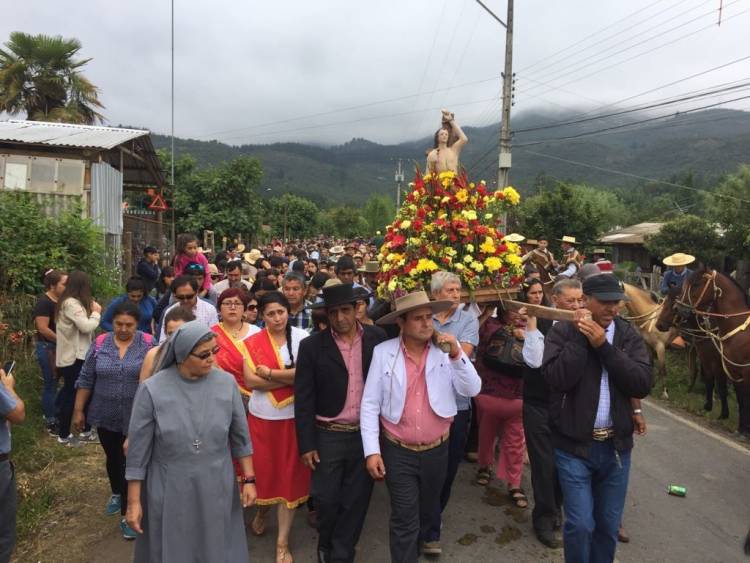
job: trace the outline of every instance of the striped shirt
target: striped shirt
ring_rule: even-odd
[[[611,414],[611,408],[608,372],[606,368],[602,365],[602,375],[600,385],[600,394],[594,426],[594,428],[608,428],[614,426]],[[615,327],[614,320],[605,330],[606,339],[610,346],[613,342]]]

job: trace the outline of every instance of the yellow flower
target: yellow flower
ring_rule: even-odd
[[[509,253],[513,254],[517,254],[516,255],[520,253],[520,246],[516,243],[506,241],[505,243]]]
[[[464,203],[468,200],[468,193],[466,189],[460,189],[456,194],[456,198],[459,202]]]
[[[505,259],[509,265],[509,266],[514,267],[521,267],[523,263],[521,257],[516,254],[510,254],[506,256],[505,255]]]
[[[493,218],[493,214],[491,213],[486,213],[484,216],[484,218],[488,220]]]
[[[474,252],[474,248],[473,244],[467,244],[466,246],[466,250],[470,253],[472,253]]]
[[[451,197],[445,196],[441,199],[441,203],[444,204],[449,202]]]
[[[484,270],[484,266],[481,262],[477,261],[473,261],[470,266],[472,269],[479,273],[480,273]]]
[[[496,250],[494,243],[491,237],[486,237],[484,242],[480,246],[480,251],[486,254],[494,254]]]
[[[491,256],[484,261],[484,264],[489,272],[494,272],[499,270],[502,266],[502,262],[499,257]]]
[[[475,259],[470,255],[466,255],[463,260],[467,264],[472,262]]]
[[[506,200],[507,200],[513,205],[518,205],[520,201],[520,195],[513,187],[509,186],[502,190],[502,192],[504,195]]]
[[[459,263],[457,263],[454,265],[454,269],[457,271],[463,271],[464,269],[464,268],[463,264]]]
[[[420,273],[428,271],[435,271],[439,269],[436,263],[429,259],[423,258],[419,260],[415,270]]]
[[[470,209],[462,211],[462,215],[468,220],[476,220],[477,216],[476,211],[472,209]]]
[[[396,279],[395,277],[391,279],[388,284],[388,290],[392,292],[396,290],[397,286],[397,277]]]
[[[406,229],[410,227],[411,225],[411,221],[409,220],[405,220],[401,222],[400,228],[402,229]]]
[[[420,238],[416,237],[412,237],[409,239],[409,243],[412,245],[416,246],[420,246],[424,243],[423,242]]]
[[[447,246],[449,247],[445,247],[444,252],[445,255],[452,257],[456,255],[457,253],[457,251],[451,247]]]

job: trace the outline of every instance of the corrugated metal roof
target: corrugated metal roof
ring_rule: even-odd
[[[599,242],[605,244],[643,244],[646,236],[658,233],[664,224],[659,222],[646,222],[619,229],[606,234],[599,239]]]
[[[15,142],[85,148],[111,149],[123,143],[140,137],[149,135],[149,131],[142,130],[47,122],[11,120],[7,121],[0,121],[0,141]]]

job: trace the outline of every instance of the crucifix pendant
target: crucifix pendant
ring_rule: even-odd
[[[195,439],[192,444],[196,451],[197,453],[199,450],[200,446],[202,442],[198,439]]]

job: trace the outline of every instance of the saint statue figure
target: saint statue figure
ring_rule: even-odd
[[[441,128],[434,134],[434,148],[428,152],[426,167],[427,172],[436,173],[447,171],[458,173],[459,158],[461,150],[468,142],[468,138],[456,122],[453,113],[443,109],[442,112],[442,123]]]

